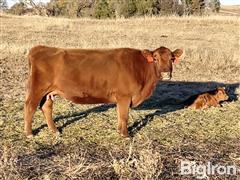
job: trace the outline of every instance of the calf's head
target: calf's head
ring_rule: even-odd
[[[156,71],[159,80],[170,80],[172,76],[172,69],[173,69],[172,65],[173,63],[176,64],[183,53],[184,52],[180,49],[177,49],[174,51],[173,52],[169,49],[165,47],[161,47],[153,51],[145,50],[142,51],[142,53],[146,60],[150,63],[155,63]]]
[[[218,89],[217,87],[217,92],[216,97],[218,100],[219,101],[223,101],[228,100],[229,96],[227,94],[225,90],[225,88],[219,87]]]

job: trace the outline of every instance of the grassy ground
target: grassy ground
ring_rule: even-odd
[[[112,20],[70,19],[34,17],[18,17],[2,15],[0,19],[1,37],[0,74],[0,179],[124,179],[192,179],[196,176],[180,176],[180,160],[187,160],[195,161],[200,164],[205,164],[209,161],[215,164],[240,166],[240,118],[239,83],[240,79],[239,38],[239,20],[236,16],[228,17],[219,16],[207,17],[160,17]],[[129,129],[132,139],[123,139],[116,133],[116,110],[114,105],[76,105],[61,99],[57,98],[54,105],[54,115],[56,123],[62,133],[60,137],[54,137],[48,130],[39,109],[35,115],[33,127],[35,135],[33,139],[26,139],[23,134],[23,118],[24,88],[28,70],[26,57],[29,49],[38,44],[62,47],[95,48],[133,47],[143,49],[154,49],[164,45],[171,49],[182,48],[186,51],[181,63],[174,67],[174,77],[171,82],[160,82],[152,97],[139,107],[131,110],[130,115]],[[204,110],[192,110],[183,108],[182,102],[191,95],[213,89],[219,86],[225,86],[230,96],[231,101],[224,103],[223,107]],[[235,176],[219,175],[209,176],[210,179],[236,179],[240,177],[239,173]]]
[[[236,5],[228,6],[230,5],[226,6],[222,6],[220,10],[220,14],[225,15],[231,15],[229,16],[233,15],[236,16],[240,16],[240,5]]]

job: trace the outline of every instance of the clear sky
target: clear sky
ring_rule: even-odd
[[[240,0],[220,0],[221,4],[224,5],[240,5]],[[20,2],[17,0],[7,0],[8,6],[10,6],[10,7],[17,2]],[[48,2],[51,0],[35,0],[35,2]],[[68,0],[70,1],[72,0]]]
[[[220,0],[221,4],[224,5],[240,5],[240,0]]]
[[[17,2],[19,2],[19,0],[7,0],[7,3],[9,7],[10,7]],[[34,2],[48,2],[51,0],[34,0]],[[68,0],[70,1],[72,0]]]

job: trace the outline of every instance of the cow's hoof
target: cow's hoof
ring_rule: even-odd
[[[33,138],[33,136],[32,131],[29,131],[25,130],[24,133],[27,138]]]
[[[117,129],[117,133],[120,134],[121,134],[121,129]]]
[[[29,134],[25,136],[30,139],[34,137],[33,136],[32,134]]]
[[[130,138],[129,134],[127,133],[120,133],[120,135],[124,138]]]
[[[122,137],[126,138],[130,136],[129,135],[128,133],[123,133],[119,128],[117,131],[121,136]]]
[[[54,134],[56,137],[60,137],[61,135],[61,134],[58,130],[54,132]]]

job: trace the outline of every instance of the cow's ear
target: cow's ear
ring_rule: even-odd
[[[154,61],[153,57],[153,53],[149,50],[144,50],[143,49],[142,54],[149,63],[152,63]]]
[[[178,63],[183,53],[183,50],[181,49],[175,49],[177,50],[173,51],[173,57],[174,55],[173,59],[173,63],[176,64]]]

